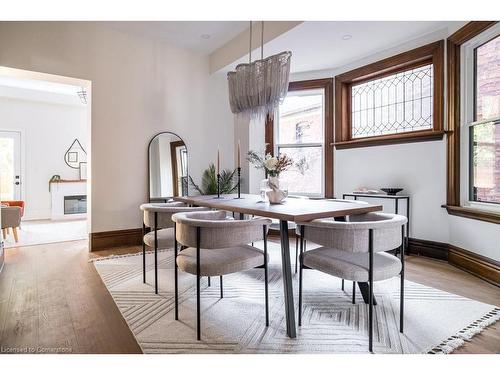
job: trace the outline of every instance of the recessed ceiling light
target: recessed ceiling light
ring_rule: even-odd
[[[210,38],[211,36],[208,34],[202,34],[201,37],[202,39],[206,39],[205,40]]]
[[[348,34],[346,34],[342,36],[342,40],[350,40],[352,37],[352,35]]]

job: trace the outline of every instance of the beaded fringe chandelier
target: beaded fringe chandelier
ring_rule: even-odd
[[[286,51],[263,59],[263,46],[264,22],[261,22],[261,59],[252,62],[252,22],[250,22],[250,36],[249,63],[239,64],[236,66],[235,70],[228,73],[229,98],[231,110],[234,114],[239,114],[248,115],[251,119],[264,117],[268,114],[272,114],[286,96],[288,90],[290,67],[291,51]]]

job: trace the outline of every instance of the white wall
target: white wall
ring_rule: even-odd
[[[24,219],[48,219],[51,215],[51,196],[48,189],[49,179],[56,174],[60,175],[62,179],[79,179],[79,170],[70,168],[64,161],[64,155],[76,137],[86,150],[88,143],[87,120],[87,110],[85,106],[66,105],[58,103],[26,100],[21,99],[21,93],[17,92],[18,98],[0,96],[0,130],[12,130],[21,132],[23,172],[22,186],[23,198],[26,203]],[[8,95],[4,87],[1,95]]]
[[[133,36],[104,28],[96,22],[0,22],[0,65],[22,69],[90,80],[92,84],[91,170],[92,177],[91,196],[91,232],[96,232],[141,227],[141,217],[138,206],[147,199],[147,145],[152,136],[161,131],[173,131],[185,140],[189,153],[190,173],[197,179],[210,160],[214,162],[217,148],[221,148],[223,166],[234,166],[233,124],[227,120],[230,115],[227,101],[218,101],[213,97],[220,94],[224,95],[225,77],[209,77],[209,57],[164,43]]]

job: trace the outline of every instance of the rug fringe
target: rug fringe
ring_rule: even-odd
[[[466,342],[471,340],[474,336],[483,331],[489,326],[500,320],[500,308],[495,308],[479,319],[475,321],[454,335],[445,340],[426,353],[430,354],[449,354],[465,344]]]
[[[134,256],[142,255],[142,251],[138,252],[130,253],[125,254],[111,255],[103,257],[89,259],[88,262],[91,263],[111,259],[122,258]],[[162,250],[158,250],[158,253],[170,251],[174,250],[172,249],[160,249]],[[145,254],[154,254],[154,250],[149,250],[145,252],[147,253]]]

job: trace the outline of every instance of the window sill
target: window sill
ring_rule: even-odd
[[[444,131],[426,130],[420,131],[402,133],[362,138],[355,139],[347,141],[343,141],[334,143],[335,149],[343,149],[375,146],[415,142],[437,140],[442,140],[445,133]]]
[[[500,213],[495,212],[491,211],[481,210],[475,208],[456,206],[443,205],[443,207],[447,209],[448,214],[467,218],[477,220],[489,222],[497,224],[500,224]]]

